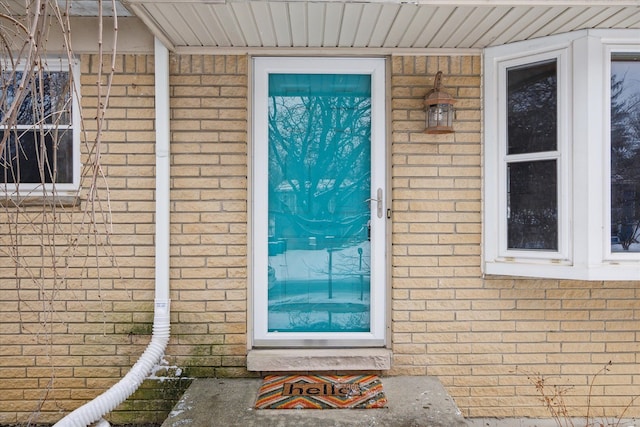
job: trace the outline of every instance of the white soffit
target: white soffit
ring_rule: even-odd
[[[588,28],[627,28],[640,29],[640,0],[548,0],[544,1],[430,0],[408,2],[390,1],[349,2],[330,0],[326,1],[184,0],[123,0],[124,4],[148,26],[154,34],[173,50],[190,51],[207,48],[223,48],[242,51],[261,49],[297,48],[301,49],[354,48],[393,50],[437,49],[476,50],[491,46]]]

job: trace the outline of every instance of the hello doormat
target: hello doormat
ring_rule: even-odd
[[[263,383],[259,391],[255,406],[258,409],[364,409],[385,407],[387,403],[380,378],[376,375],[289,375],[285,376],[271,375],[264,378]]]

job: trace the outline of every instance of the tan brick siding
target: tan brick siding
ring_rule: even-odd
[[[248,374],[245,368],[247,319],[247,168],[248,58],[244,56],[187,56],[172,56],[170,65],[172,178],[171,187],[171,293],[174,324],[171,344],[167,352],[171,364],[183,367],[187,376],[244,376]]]
[[[481,121],[481,60],[479,56],[399,56],[390,58],[392,232],[391,277],[393,375],[433,375],[439,377],[467,417],[548,416],[530,379],[541,373],[563,386],[573,386],[564,399],[584,414],[592,378],[610,360],[609,372],[597,377],[591,389],[591,413],[598,415],[605,406],[609,416],[620,414],[633,397],[640,394],[637,353],[640,310],[637,282],[592,282],[485,277],[481,274],[482,150]],[[110,209],[103,212],[113,221],[113,228],[98,227],[96,236],[84,229],[71,258],[66,256],[69,238],[56,239],[57,258],[69,266],[62,271],[52,269],[52,246],[41,244],[38,227],[28,227],[29,218],[40,218],[43,209],[1,210],[0,241],[0,408],[0,424],[24,422],[35,414],[37,422],[51,422],[112,385],[128,371],[150,341],[154,290],[155,177],[154,79],[153,56],[121,54],[118,58],[101,151],[101,163],[109,183],[98,180],[100,198],[110,197]],[[248,175],[249,58],[245,56],[172,55],[170,61],[171,127],[171,340],[164,359],[168,376],[246,376],[247,317]],[[181,380],[164,387],[150,380],[111,416],[113,421],[157,422],[166,412],[166,405],[185,385]],[[438,70],[444,71],[443,87],[458,99],[455,134],[424,135],[424,96]],[[83,104],[88,141],[95,137],[97,57],[81,56]],[[80,229],[81,209],[55,211],[60,230]],[[29,268],[15,268],[14,240],[18,243],[20,261]],[[624,416],[640,416],[640,408],[634,402]],[[90,182],[85,178],[82,193],[85,206]]]

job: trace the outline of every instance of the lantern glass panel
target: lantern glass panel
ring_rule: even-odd
[[[427,128],[432,128],[445,126],[447,127],[451,127],[453,122],[453,106],[450,104],[435,104],[430,106],[428,111],[427,118]]]

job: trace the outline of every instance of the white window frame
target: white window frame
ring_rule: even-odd
[[[558,212],[558,251],[538,251],[511,249],[507,248],[507,221],[502,221],[499,225],[499,256],[503,258],[542,259],[552,256],[559,261],[567,261],[570,247],[566,225],[566,218],[568,214],[567,192],[569,157],[567,151],[565,135],[567,131],[568,111],[566,99],[568,95],[566,49],[524,58],[519,58],[509,61],[505,61],[500,64],[500,80],[506,81],[508,68],[552,60],[556,60],[558,78],[557,115],[558,119],[557,140],[557,146],[555,151],[538,152],[519,154],[507,154],[507,91],[506,85],[500,85],[498,103],[501,125],[498,131],[500,144],[498,144],[499,158],[504,159],[498,166],[498,182],[500,194],[507,194],[507,164],[526,161],[556,160],[558,186],[557,190]],[[506,196],[499,199],[499,212],[507,212],[508,207]]]
[[[484,58],[485,118],[484,145],[483,273],[490,274],[550,278],[590,280],[640,280],[640,253],[611,253],[610,210],[610,68],[612,52],[640,52],[640,30],[584,30],[576,32],[494,47],[486,49]],[[509,158],[506,151],[506,71],[509,67],[533,63],[552,58],[558,59],[558,202],[559,234],[558,251],[520,251],[507,248],[506,227],[506,165]]]
[[[371,200],[378,198],[376,192],[379,187],[386,193],[386,63],[384,58],[347,58],[257,57],[253,60],[253,77],[251,183],[251,242],[252,246],[250,275],[252,307],[249,329],[252,333],[252,347],[383,347],[386,343],[387,334],[386,237],[386,205],[384,195],[381,200],[383,216],[372,215],[371,234],[372,251],[370,264],[377,267],[371,271],[370,332],[323,332],[313,333],[291,332],[268,332],[268,308],[264,302],[268,300],[268,288],[262,283],[268,275],[268,221],[264,209],[268,204],[268,145],[268,124],[266,119],[268,108],[268,74],[273,73],[308,73],[371,74],[372,89],[371,147],[372,169],[378,172],[371,174]],[[374,210],[377,204],[371,203]]]
[[[17,197],[21,198],[30,197],[75,196],[80,184],[81,167],[80,150],[81,128],[80,97],[80,65],[79,60],[75,59],[70,65],[68,58],[57,58],[47,58],[45,62],[45,67],[46,71],[65,71],[70,73],[70,77],[73,87],[70,94],[71,100],[71,123],[63,126],[72,130],[72,148],[73,154],[72,181],[68,183],[50,183],[46,184],[38,183],[0,183],[0,193],[8,197]],[[25,67],[18,66],[16,69],[20,71]],[[44,125],[45,128],[55,126],[49,125]],[[26,126],[20,126],[26,128]]]
[[[603,67],[604,81],[611,82],[611,69],[610,64],[614,55],[620,53],[640,53],[640,41],[637,41],[634,47],[624,44],[617,43],[616,40],[612,40],[608,43],[604,44],[605,67]],[[611,227],[605,228],[603,249],[605,249],[604,254],[604,259],[610,262],[627,261],[640,261],[640,253],[636,252],[611,252],[611,245],[606,243],[611,242]],[[611,84],[606,84],[603,89],[605,92],[605,99],[609,101],[605,106],[603,113],[605,116],[603,133],[607,138],[609,148],[611,143],[610,137],[611,133]],[[604,185],[604,200],[608,202],[607,207],[604,211],[604,224],[611,224],[611,185]],[[611,150],[607,149],[603,154],[604,166],[604,176],[611,177]]]

